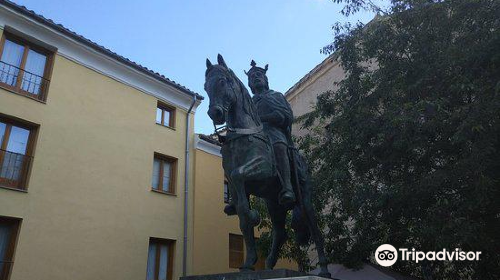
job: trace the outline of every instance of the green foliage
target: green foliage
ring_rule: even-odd
[[[482,251],[481,261],[428,262],[416,265],[412,262],[399,261],[392,268],[427,279],[500,279],[500,16],[500,0],[452,0],[448,1],[414,0],[392,0],[384,15],[378,17],[367,25],[335,26],[337,33],[333,44],[322,50],[328,53],[336,52],[347,75],[338,85],[338,90],[326,92],[319,96],[315,110],[302,121],[312,132],[299,141],[313,168],[318,205],[326,205],[322,219],[328,229],[326,236],[327,251],[332,261],[354,267],[372,259],[372,254],[380,244],[389,243],[396,247],[413,248],[424,251],[460,248],[465,251]],[[356,0],[334,0],[347,4],[344,13],[349,14],[363,8],[372,9],[371,2]]]

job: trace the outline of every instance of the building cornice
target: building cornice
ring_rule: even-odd
[[[149,70],[94,43],[74,33],[63,27],[56,28],[53,26],[59,26],[51,21],[39,16],[20,6],[8,1],[0,1],[0,28],[9,27],[44,43],[57,48],[57,54],[81,65],[152,96],[156,97],[162,101],[187,111],[191,104],[195,95],[197,100],[193,112],[200,103],[203,98],[199,95],[168,79],[159,74]]]
[[[221,152],[221,146],[211,143],[205,140],[201,139],[199,135],[196,135],[195,140],[195,148],[203,151],[216,156],[221,157],[222,157]]]
[[[293,99],[304,89],[319,78],[326,73],[332,68],[338,65],[340,61],[336,52],[325,59],[319,64],[317,65],[311,70],[295,84],[284,94],[286,99],[289,101]]]

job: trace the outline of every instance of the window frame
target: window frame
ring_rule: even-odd
[[[0,223],[12,224],[13,228],[13,235],[11,232],[9,243],[7,249],[6,256],[5,260],[0,260],[0,262],[4,262],[4,264],[9,264],[7,269],[0,273],[0,280],[6,280],[10,279],[10,277],[14,263],[15,259],[15,253],[18,241],[22,220],[23,219],[4,216],[0,216]]]
[[[154,161],[159,159],[160,163],[158,189],[154,189],[153,185],[152,176],[151,179],[151,190],[154,192],[170,195],[176,196],[176,192],[177,188],[176,189],[177,175],[177,158],[169,156],[155,152],[153,160],[153,172],[154,170]],[[170,191],[162,191],[163,185],[163,162],[167,162],[171,164],[170,173],[170,178],[169,187]]]
[[[224,179],[224,186],[223,184],[224,190],[224,202],[225,204],[229,204],[231,201],[231,194],[229,188],[229,184],[228,180]]]
[[[3,164],[3,152],[7,152],[6,147],[9,141],[4,141],[10,137],[10,132],[13,126],[19,127],[24,129],[29,130],[29,134],[27,143],[26,147],[26,151],[24,156],[29,159],[27,163],[25,159],[23,159],[23,169],[20,178],[17,182],[17,186],[13,186],[5,182],[10,181],[0,177],[0,188],[24,192],[27,192],[29,180],[31,173],[34,158],[35,146],[36,141],[38,133],[39,125],[35,124],[16,118],[10,116],[4,115],[0,113],[0,122],[7,124],[6,128],[5,133],[0,140],[0,171]]]
[[[152,243],[156,246],[155,265],[155,274],[154,279],[157,280],[159,275],[160,259],[161,250],[159,250],[159,245],[167,245],[168,249],[167,270],[167,280],[172,280],[173,278],[174,257],[175,249],[175,240],[159,238],[154,237],[150,237],[148,245],[148,252],[147,257],[148,255],[147,265],[149,264],[149,248]],[[147,267],[146,268],[146,279],[147,277]]]
[[[161,121],[159,124],[155,119],[156,124],[173,129],[175,129],[176,113],[176,108],[173,106],[168,105],[162,102],[158,101],[157,104],[157,111],[159,108],[162,112],[161,117]],[[165,111],[167,111],[170,113],[168,123],[169,124],[165,124]]]
[[[2,88],[12,92],[46,104],[48,91],[50,83],[50,78],[52,74],[55,53],[31,41],[20,36],[4,30],[0,40],[0,59],[3,54],[5,44],[6,40],[12,41],[12,42],[23,46],[23,55],[20,66],[18,68],[20,69],[15,86],[0,82],[0,88]],[[47,59],[45,64],[43,76],[41,77],[47,82],[40,84],[40,91],[38,95],[22,89],[22,80],[25,70],[25,65],[27,60],[27,56],[30,49],[31,49],[46,56]]]

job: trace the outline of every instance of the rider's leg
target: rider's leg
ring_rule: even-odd
[[[292,188],[291,179],[290,165],[288,155],[288,146],[284,143],[278,142],[273,145],[274,150],[276,158],[278,172],[280,173],[283,183],[282,189],[279,195],[279,203],[283,205],[291,204],[295,202],[295,196]]]

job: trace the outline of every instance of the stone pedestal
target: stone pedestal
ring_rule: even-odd
[[[244,272],[238,272],[217,274],[205,275],[200,275],[181,277],[180,280],[253,280],[272,279],[276,280],[280,279],[295,280],[324,280],[326,279],[316,276],[310,276],[305,273],[291,270],[283,269],[277,269],[275,270],[267,270]]]

